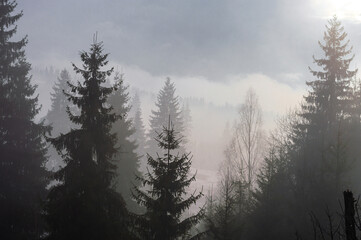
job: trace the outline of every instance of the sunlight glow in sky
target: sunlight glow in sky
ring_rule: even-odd
[[[361,22],[361,1],[359,0],[312,0],[312,4],[317,16],[320,17],[325,18],[329,18],[335,15],[340,19],[346,19],[350,21],[359,22]]]

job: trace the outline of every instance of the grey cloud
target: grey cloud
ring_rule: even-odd
[[[19,24],[20,33],[29,35],[29,45],[27,51],[30,60],[47,63],[51,59],[57,58],[74,62],[80,49],[87,49],[95,31],[99,32],[99,39],[104,41],[106,50],[110,52],[112,60],[129,65],[135,65],[155,75],[174,75],[203,76],[215,81],[223,81],[228,74],[245,74],[257,72],[276,77],[286,74],[300,74],[307,77],[307,66],[312,65],[312,55],[318,51],[317,41],[321,40],[326,20],[312,17],[312,10],[309,5],[309,1],[263,0],[191,0],[156,0],[152,1],[142,0],[123,1],[79,0],[75,1],[21,0],[18,7],[24,10],[23,20]],[[356,25],[350,25],[346,29],[353,33]],[[360,34],[356,34],[350,38],[360,40]]]

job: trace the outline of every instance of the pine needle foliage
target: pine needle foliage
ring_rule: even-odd
[[[181,139],[177,137],[175,130],[169,120],[168,127],[163,127],[163,131],[157,134],[156,140],[160,149],[164,153],[154,158],[148,155],[148,164],[151,169],[144,177],[138,177],[139,179],[148,190],[141,189],[137,187],[134,188],[134,196],[139,205],[146,207],[146,213],[139,215],[135,215],[135,222],[137,233],[140,239],[162,239],[166,240],[181,239],[191,239],[200,237],[203,234],[197,234],[191,238],[190,230],[200,221],[204,214],[203,207],[197,214],[183,218],[184,213],[194,204],[204,195],[200,192],[194,192],[188,197],[186,197],[186,190],[195,179],[195,175],[189,177],[189,173],[191,165],[191,159],[190,154],[174,155],[174,151],[178,149],[180,145]]]
[[[96,42],[92,44],[89,52],[81,52],[80,56],[83,63],[83,68],[79,68],[73,64],[75,72],[82,75],[84,82],[78,82],[76,86],[68,82],[71,92],[66,94],[69,101],[79,108],[80,114],[73,114],[69,106],[67,108],[68,115],[71,121],[81,127],[77,129],[73,129],[66,134],[62,134],[58,137],[49,140],[63,157],[66,166],[56,172],[53,177],[60,183],[50,190],[46,204],[46,217],[49,228],[48,239],[128,239],[126,224],[127,212],[122,197],[113,189],[112,184],[115,174],[116,166],[113,157],[116,152],[116,135],[110,133],[112,125],[119,117],[107,102],[108,96],[117,89],[117,85],[111,87],[105,86],[106,78],[110,76],[114,69],[102,70],[108,63],[107,58],[108,54],[103,54],[102,42]]]
[[[317,71],[309,68],[311,74],[317,78],[306,83],[311,89],[305,99],[306,103],[302,107],[304,111],[303,117],[308,120],[310,125],[316,127],[322,126],[321,131],[328,131],[341,120],[350,117],[351,111],[351,102],[352,96],[351,81],[357,73],[357,69],[353,70],[349,69],[351,61],[355,58],[352,54],[352,47],[349,47],[349,40],[346,40],[347,34],[340,22],[335,15],[333,18],[329,20],[324,33],[324,43],[318,42],[324,54],[324,58],[317,58],[313,57],[315,64],[322,69]]]
[[[180,137],[182,137],[182,141],[179,145],[179,152],[183,153],[185,152],[184,145],[186,141],[186,137],[184,134],[184,122],[183,120],[179,102],[179,98],[176,94],[176,89],[175,85],[170,78],[167,78],[162,89],[159,92],[157,96],[157,100],[155,104],[156,109],[151,111],[151,115],[149,120],[150,126],[150,130],[147,135],[148,140],[146,144],[147,146],[147,152],[152,155],[156,154],[158,146],[157,141],[153,141],[158,137],[157,134],[163,131],[163,126],[167,125],[169,117],[171,121],[174,125],[175,130]]]
[[[37,123],[33,120],[39,112],[38,98],[35,94],[36,86],[31,83],[31,78],[29,74],[31,67],[26,58],[24,49],[27,43],[27,36],[17,41],[12,40],[17,31],[16,22],[23,16],[22,12],[14,13],[17,6],[16,1],[0,0],[0,7],[0,239],[38,239],[43,231],[43,226],[40,213],[41,209],[41,201],[46,195],[47,172],[44,167],[46,159],[46,150],[43,135],[50,130],[43,122]]]
[[[114,109],[114,112],[122,117],[116,120],[112,127],[112,133],[117,134],[117,140],[116,144],[117,152],[113,157],[117,164],[117,175],[115,179],[117,191],[123,196],[129,210],[136,211],[139,206],[133,201],[131,193],[132,183],[137,184],[134,180],[134,175],[140,175],[139,168],[139,162],[140,158],[137,154],[137,145],[136,141],[132,139],[136,131],[132,124],[129,114],[131,107],[129,103],[130,98],[129,96],[128,87],[123,81],[122,74],[115,73],[114,81],[118,84],[118,89],[110,96],[108,101]]]

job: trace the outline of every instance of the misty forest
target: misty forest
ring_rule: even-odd
[[[361,4],[356,1],[299,1],[217,1],[84,1],[0,0],[0,239],[89,239],[118,239],[171,240],[175,239],[248,240],[279,239],[312,240],[361,239],[361,79],[357,67],[361,62]]]

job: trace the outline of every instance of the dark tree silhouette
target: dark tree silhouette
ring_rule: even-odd
[[[208,200],[207,205],[205,220],[205,226],[207,230],[208,237],[212,239],[221,240],[226,240],[239,239],[240,236],[236,233],[241,230],[237,224],[241,220],[237,218],[237,209],[238,205],[237,198],[237,183],[232,175],[231,165],[225,166],[221,175],[222,179],[219,184],[219,188],[217,197],[209,196]]]
[[[356,211],[355,210],[355,200],[352,192],[347,190],[343,192],[345,209],[345,213],[344,215],[345,221],[345,225],[346,239],[349,240],[356,240],[356,226],[355,215]]]
[[[168,128],[164,127],[162,131],[158,134],[157,141],[159,148],[163,150],[165,154],[159,155],[155,159],[148,155],[148,163],[151,168],[144,178],[139,176],[139,178],[143,184],[148,186],[150,190],[145,190],[135,187],[135,191],[134,196],[138,203],[146,208],[146,214],[135,215],[135,222],[137,233],[141,239],[158,239],[171,240],[180,238],[185,239],[191,238],[189,231],[200,221],[204,213],[203,208],[196,214],[183,219],[182,214],[203,195],[200,193],[192,193],[189,197],[185,197],[186,189],[195,179],[195,175],[188,177],[191,164],[190,154],[174,155],[173,151],[179,148],[180,141],[177,137],[173,126],[169,123]],[[201,236],[200,233],[193,237]]]
[[[310,68],[311,73],[318,79],[307,82],[307,85],[311,87],[309,94],[305,97],[306,103],[303,107],[305,111],[303,115],[311,124],[315,124],[318,127],[322,126],[321,130],[326,131],[332,127],[332,125],[337,124],[340,119],[344,119],[351,112],[350,105],[352,91],[350,84],[351,80],[355,77],[357,70],[349,70],[350,64],[354,57],[355,56],[348,57],[352,52],[352,47],[348,46],[350,40],[346,41],[347,34],[346,33],[335,15],[328,23],[327,30],[324,34],[324,45],[320,41],[319,44],[324,53],[325,57],[318,59],[313,57],[315,64],[323,69],[321,71],[317,71]]]
[[[28,44],[26,36],[18,41],[11,41],[17,30],[15,23],[22,17],[22,13],[13,14],[17,5],[15,1],[1,0],[0,5],[0,239],[38,239],[43,230],[40,215],[40,203],[45,194],[46,178],[47,174],[43,166],[46,160],[45,156],[46,152],[42,136],[49,129],[41,123],[34,123],[34,117],[39,113],[38,97],[33,95],[37,87],[31,84],[31,79],[29,75],[30,65],[26,60],[24,47]]]
[[[254,203],[254,208],[247,220],[247,232],[246,234],[249,239],[289,239],[293,237],[295,231],[293,205],[294,198],[293,191],[292,175],[291,173],[287,146],[284,142],[280,143],[280,139],[276,136],[272,136],[272,140],[267,154],[257,176],[257,187],[253,193]],[[260,231],[260,226],[262,226],[262,231]]]
[[[258,189],[255,193],[256,207],[252,214],[250,231],[252,239],[276,238],[281,239],[290,239],[296,231],[301,235],[310,239],[313,235],[311,223],[321,226],[332,225],[333,221],[330,214],[324,214],[325,205],[329,208],[328,212],[336,212],[339,206],[338,201],[341,197],[342,189],[351,184],[359,185],[360,177],[350,178],[350,171],[353,166],[353,160],[358,158],[359,147],[356,140],[355,134],[360,132],[360,122],[357,127],[353,127],[354,109],[352,90],[350,84],[357,71],[348,69],[353,58],[347,35],[340,23],[335,16],[329,21],[324,34],[324,41],[319,43],[324,56],[318,59],[314,57],[314,61],[319,69],[315,70],[310,70],[315,79],[306,83],[311,88],[304,98],[304,102],[301,107],[280,129],[284,136],[278,144],[272,145],[263,167],[258,178]],[[310,212],[316,216],[321,216],[317,221],[310,222]],[[263,226],[263,232],[259,231],[258,226]],[[271,223],[268,219],[273,219]]]
[[[294,132],[292,140],[295,144],[293,148],[293,164],[297,184],[296,188],[300,203],[313,211],[322,210],[324,203],[328,205],[333,212],[338,206],[336,199],[341,197],[340,193],[345,183],[346,172],[350,169],[351,165],[350,157],[346,144],[351,134],[347,134],[352,113],[352,92],[350,86],[350,82],[358,70],[349,71],[349,66],[354,56],[348,57],[351,53],[352,48],[348,47],[347,35],[337,18],[333,17],[328,23],[324,37],[324,43],[319,44],[324,53],[324,58],[318,59],[314,57],[314,61],[322,70],[317,71],[310,69],[311,73],[317,78],[306,83],[311,89],[305,97],[305,102],[300,113],[302,120],[294,128]]]
[[[113,106],[114,112],[122,117],[113,123],[112,130],[117,136],[117,142],[116,144],[117,152],[114,158],[117,164],[117,175],[115,179],[116,187],[117,191],[122,195],[127,204],[128,208],[132,211],[136,211],[137,205],[132,198],[131,193],[132,183],[138,185],[140,184],[135,179],[134,175],[140,175],[139,168],[139,162],[140,158],[137,153],[137,143],[132,138],[136,131],[132,125],[132,122],[129,116],[129,112],[131,107],[129,104],[129,98],[128,87],[124,85],[122,75],[116,73],[115,80],[119,87],[109,98],[110,105]]]
[[[339,239],[354,240],[358,239],[357,235],[356,230],[360,231],[360,218],[358,201],[355,200],[351,191],[347,190],[343,192],[344,203],[344,207],[342,213],[336,214],[332,214],[327,206],[325,211],[326,219],[326,224],[321,222],[318,216],[312,212],[310,213],[312,225],[313,233],[313,239],[316,240],[334,240]],[[297,234],[297,239],[302,239],[302,234]]]
[[[112,187],[116,169],[116,163],[112,160],[115,153],[116,135],[110,133],[112,125],[119,117],[107,103],[108,96],[115,91],[117,86],[111,87],[104,86],[107,77],[112,73],[113,69],[107,70],[102,70],[107,64],[107,54],[102,54],[102,43],[96,42],[92,44],[89,52],[81,52],[80,56],[83,63],[83,70],[73,64],[74,70],[82,75],[84,81],[75,85],[68,83],[71,89],[71,93],[67,95],[69,100],[79,108],[80,114],[75,116],[68,106],[67,110],[70,120],[74,123],[80,125],[79,129],[73,129],[69,132],[51,140],[51,142],[62,155],[66,165],[55,173],[53,177],[60,183],[52,187],[48,196],[45,209],[49,232],[48,239],[128,239],[125,222],[128,214],[123,199]]]

